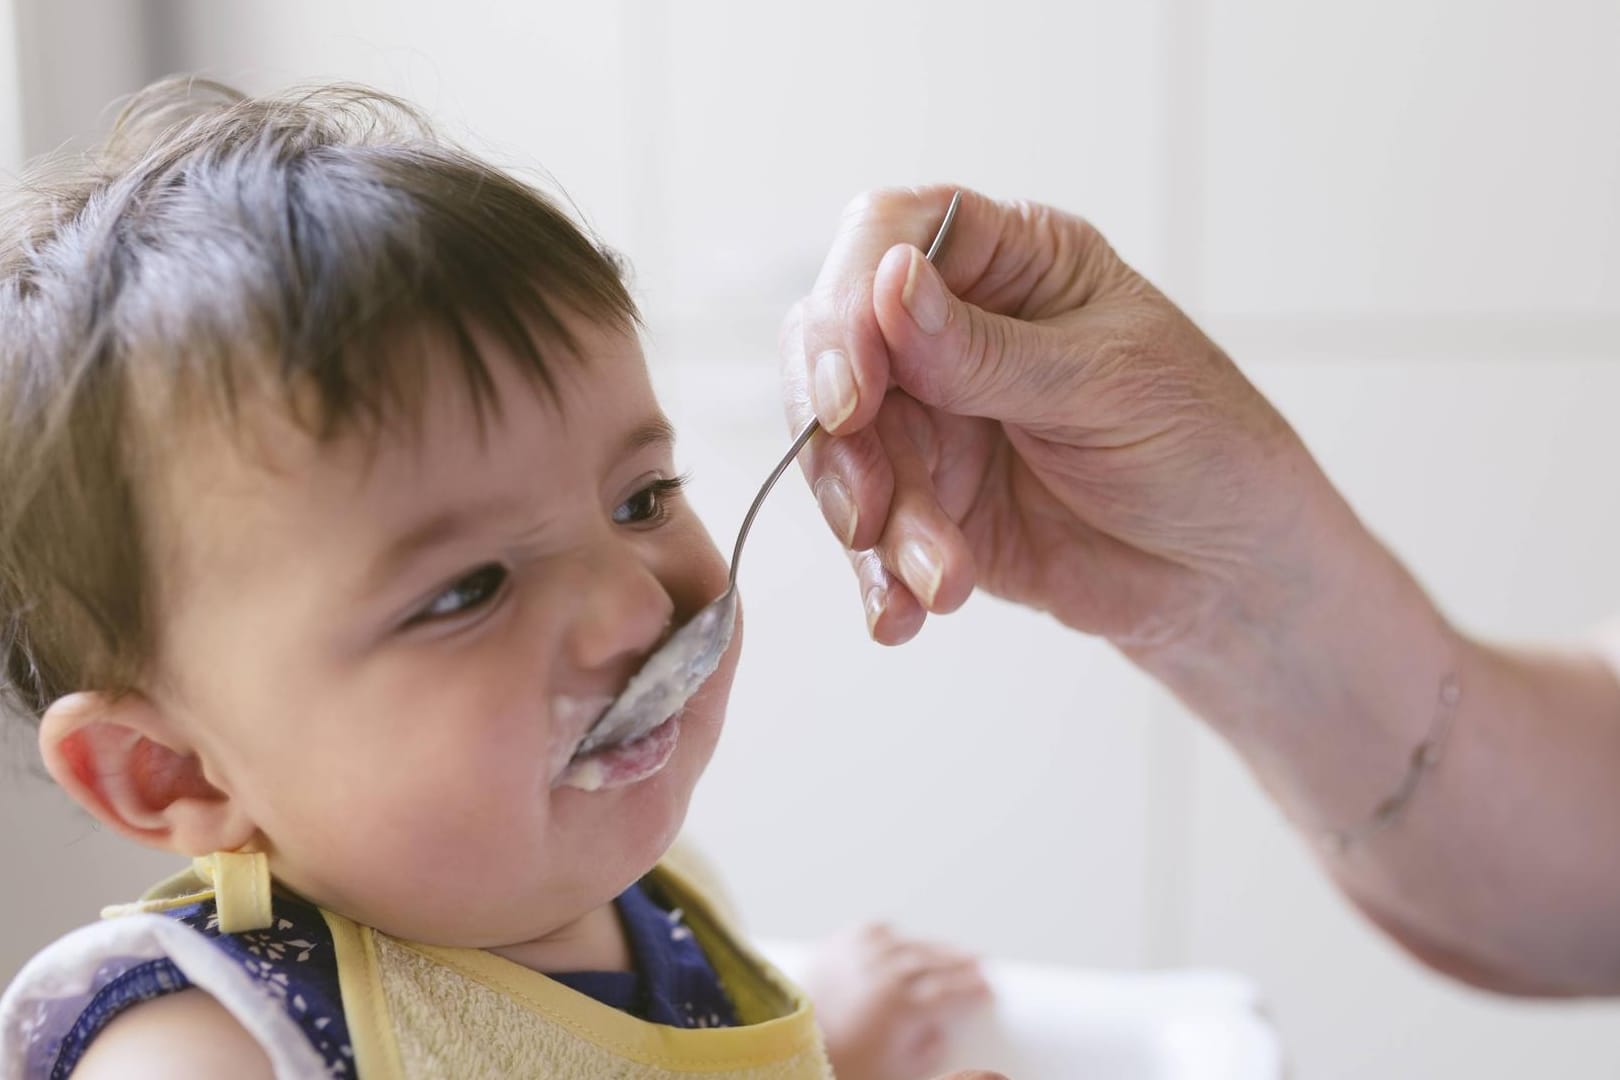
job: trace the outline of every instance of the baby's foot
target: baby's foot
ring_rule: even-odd
[[[827,940],[813,950],[803,981],[813,1003],[838,1080],[918,1080],[932,1075],[946,1048],[946,1037],[952,1023],[987,1001],[990,991],[977,959],[961,950],[899,936],[885,925],[868,925]]]

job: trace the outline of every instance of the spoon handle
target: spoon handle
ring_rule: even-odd
[[[747,536],[764,500],[786,469],[820,428],[819,420],[812,418],[795,438],[787,452],[766,479],[747,512],[740,528],[730,565],[729,586],[734,587],[736,583],[741,552]],[[953,194],[943,219],[925,255],[926,261],[933,263],[952,225],[961,201],[961,191]]]

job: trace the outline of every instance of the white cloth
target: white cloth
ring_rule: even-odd
[[[101,986],[140,963],[167,957],[197,988],[213,996],[263,1048],[278,1080],[296,1080],[327,1075],[324,1061],[283,1008],[232,959],[206,937],[180,922],[156,914],[135,914],[84,926],[58,940],[30,960],[0,998],[0,1080],[43,1080],[51,1066],[41,1042],[60,1037],[64,1017],[70,1024],[84,1009]]]

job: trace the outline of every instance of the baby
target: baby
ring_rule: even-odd
[[[350,87],[253,100],[213,85],[176,79],[138,94],[105,145],[68,175],[32,182],[0,222],[0,678],[7,708],[34,722],[49,774],[107,829],[195,860],[193,868],[37,956],[0,1001],[0,1074],[24,1076],[601,1076],[826,1077],[918,1075],[954,1014],[983,996],[983,979],[967,957],[875,932],[849,940],[825,977],[825,1049],[806,996],[749,950],[700,865],[672,844],[721,730],[740,639],[688,707],[639,740],[576,754],[585,734],[652,649],[725,586],[726,563],[682,498],[671,429],[652,392],[637,335],[638,315],[615,261],[541,195],[447,143],[402,102]]]

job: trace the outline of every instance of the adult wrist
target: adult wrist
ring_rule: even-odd
[[[1131,656],[1229,741],[1292,820],[1304,831],[1321,839],[1366,833],[1366,822],[1410,801],[1414,755],[1449,730],[1454,695],[1468,692],[1465,671],[1474,645],[1448,623],[1407,570],[1361,523],[1323,479],[1329,498],[1303,503],[1292,543],[1273,552],[1257,583],[1242,583],[1199,633],[1151,652]]]
[[[1221,728],[1229,711],[1241,714],[1254,687],[1280,687],[1301,672],[1298,662],[1313,651],[1312,642],[1338,638],[1346,628],[1342,603],[1377,582],[1388,591],[1392,572],[1411,582],[1351,510],[1302,445],[1296,444],[1278,455],[1258,481],[1250,540],[1216,569],[1202,573],[1199,587],[1190,591],[1183,611],[1163,620],[1178,629],[1148,644],[1121,643],[1122,651]],[[1221,704],[1234,693],[1240,700],[1229,710]]]

